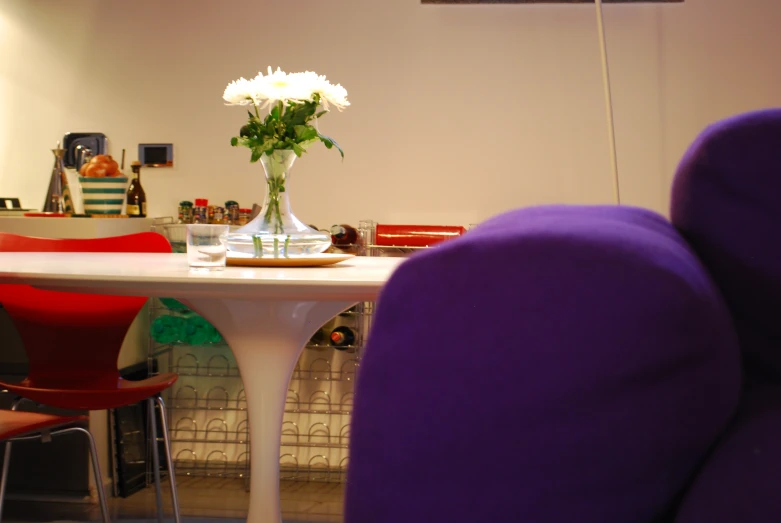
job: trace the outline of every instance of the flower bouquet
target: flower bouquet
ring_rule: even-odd
[[[267,256],[284,257],[323,253],[330,245],[330,236],[307,226],[295,217],[291,211],[286,185],[294,162],[314,143],[321,142],[329,149],[336,148],[344,158],[343,149],[331,138],[320,132],[317,121],[333,107],[340,111],[349,106],[346,90],[340,85],[333,85],[325,77],[309,71],[298,73],[286,73],[278,69],[274,72],[269,66],[267,76],[260,73],[251,80],[241,78],[232,82],[226,87],[223,97],[227,105],[249,106],[248,121],[231,140],[231,145],[249,148],[251,152],[250,163],[261,161],[266,176],[267,194],[262,211],[253,221],[228,237],[229,250],[259,257]],[[268,112],[263,117],[261,111]]]

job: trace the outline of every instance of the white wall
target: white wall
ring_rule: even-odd
[[[322,226],[368,218],[386,222],[472,223],[509,208],[549,202],[588,203],[610,202],[611,191],[598,46],[593,5],[465,6],[420,6],[418,0],[231,0],[104,1],[96,0],[3,0],[0,4],[0,196],[21,196],[26,206],[41,206],[53,160],[49,151],[66,131],[102,131],[108,135],[114,155],[125,146],[133,159],[139,142],[174,142],[176,169],[145,170],[144,181],[152,215],[172,215],[180,198],[238,199],[244,206],[264,198],[260,165],[249,165],[249,151],[228,146],[244,120],[242,109],[222,106],[221,95],[226,83],[274,64],[288,71],[312,69],[346,86],[353,106],[325,117],[320,128],[343,144],[347,155],[343,164],[336,153],[319,147],[297,163],[292,184],[294,210],[303,220]],[[733,113],[778,104],[781,99],[781,68],[776,57],[781,44],[781,3],[776,0],[687,0],[681,5],[610,5],[605,8],[613,79],[622,192],[625,202],[665,211],[670,177],[683,150],[704,124]]]

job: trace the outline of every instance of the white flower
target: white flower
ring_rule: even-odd
[[[223,98],[227,103],[227,105],[249,105],[255,103],[252,82],[242,77],[228,84],[224,92]]]
[[[276,105],[279,101],[284,104],[288,102],[299,103],[313,100],[315,93],[319,94],[321,102],[325,109],[329,109],[329,105],[333,105],[340,111],[350,105],[347,99],[347,91],[339,84],[333,85],[323,76],[310,71],[287,74],[279,68],[274,72],[269,65],[267,76],[260,72],[253,80],[240,79],[230,83],[225,90],[223,98],[230,105],[246,105],[253,104],[260,109]]]
[[[281,102],[284,104],[289,101],[296,102],[301,102],[311,100],[312,94],[311,89],[307,88],[306,82],[296,74],[288,74],[278,69],[274,72],[269,66],[268,73],[265,77],[261,72],[251,81],[256,102],[261,108]]]
[[[339,84],[333,85],[326,81],[324,83],[317,92],[320,94],[324,107],[328,110],[329,103],[335,106],[340,111],[341,111],[351,104],[347,101],[347,90]]]

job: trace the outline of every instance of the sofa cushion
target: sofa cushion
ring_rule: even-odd
[[[358,378],[351,436],[345,512],[345,523],[384,523],[512,521],[535,523],[650,523],[666,515],[736,408],[741,381],[736,337],[727,310],[703,267],[673,228],[663,218],[646,210],[624,207],[553,206],[511,211],[487,221],[462,237],[413,256],[399,268],[382,291]]]
[[[676,523],[769,523],[781,521],[781,385],[753,382],[742,398],[738,416],[690,490],[679,511]]]
[[[723,292],[735,320],[748,372],[781,381],[781,246],[779,235],[781,228],[781,108],[739,115],[711,125],[699,136],[686,153],[678,169],[672,189],[671,220],[694,248]]]

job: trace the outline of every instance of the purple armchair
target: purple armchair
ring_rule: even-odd
[[[683,234],[662,217],[639,208],[559,206],[515,210],[486,221],[463,237],[416,255],[400,267],[383,290],[357,384],[345,502],[345,523],[519,522],[524,523],[769,523],[781,520],[781,386],[771,385],[781,372],[781,324],[772,317],[781,313],[781,244],[763,245],[762,239],[774,241],[780,223],[781,110],[736,118],[708,129],[687,154],[676,177],[672,218]],[[749,371],[744,379],[742,357]]]

